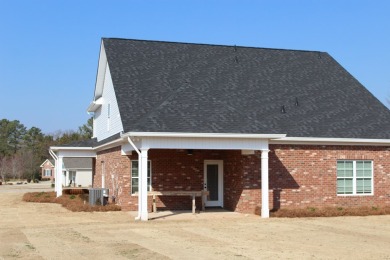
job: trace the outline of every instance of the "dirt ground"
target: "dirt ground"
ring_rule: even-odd
[[[390,216],[283,219],[262,219],[257,216],[221,211],[201,213],[194,215],[187,212],[164,212],[151,215],[154,219],[146,223],[134,221],[134,212],[115,212],[73,213],[56,204],[40,204],[21,202],[22,194],[28,191],[51,190],[49,182],[40,184],[0,185],[0,259],[172,259],[390,259]]]

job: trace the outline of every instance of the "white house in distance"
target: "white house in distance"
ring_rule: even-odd
[[[63,186],[78,187],[92,187],[92,158],[64,158],[63,163],[63,169],[62,182]]]

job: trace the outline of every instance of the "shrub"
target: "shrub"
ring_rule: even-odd
[[[349,216],[358,216],[381,215],[390,215],[390,206],[386,206],[382,207],[374,206],[368,207],[367,205],[362,207],[353,207],[349,208],[337,207],[330,207],[318,208],[310,207],[306,208],[284,209],[279,209],[271,212],[270,217],[285,217],[289,218],[302,217],[326,217]],[[256,207],[255,212],[256,215],[260,215],[261,209],[260,207]]]
[[[23,196],[23,201],[29,202],[48,203],[54,203],[56,198],[56,196],[55,192],[32,192],[28,193],[25,193]]]
[[[121,207],[117,205],[113,204],[109,204],[105,206],[98,205],[94,206],[90,206],[87,202],[88,202],[89,198],[88,194],[82,193],[84,194],[73,194],[69,195],[65,194],[62,196],[57,198],[55,192],[31,192],[29,193],[25,193],[23,197],[23,201],[29,202],[48,203],[56,203],[60,204],[64,207],[74,212],[89,212],[98,211],[102,212],[109,211],[120,211]]]

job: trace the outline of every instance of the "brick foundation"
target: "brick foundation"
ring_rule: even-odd
[[[390,205],[390,154],[389,147],[341,146],[270,145],[269,162],[270,200],[270,209],[305,207],[341,206],[348,207],[367,205],[373,205],[377,206]],[[186,150],[162,150],[152,149],[148,154],[152,169],[152,186],[155,191],[172,190],[199,190],[203,188],[204,160],[224,160],[224,208],[239,212],[254,213],[255,208],[261,205],[260,150],[253,155],[241,155],[241,151],[203,150],[194,150],[193,155],[188,155]],[[103,161],[106,178],[105,183],[106,187],[110,189],[110,197],[115,196],[118,204],[125,210],[137,210],[138,204],[138,197],[131,195],[130,160],[139,160],[136,152],[131,156],[121,156],[120,147],[115,147],[98,153],[93,170],[94,174],[94,187],[101,187],[102,183],[101,176]],[[338,159],[373,160],[374,168],[374,195],[368,196],[336,196],[336,164]],[[191,201],[190,197],[174,196],[162,196],[157,198],[157,208],[162,209],[191,209]],[[200,198],[197,198],[197,208],[200,209]],[[150,211],[152,200],[150,196],[148,202]]]

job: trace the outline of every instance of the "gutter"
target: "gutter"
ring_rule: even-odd
[[[191,133],[169,132],[129,132],[127,133],[122,135],[122,137],[131,137],[135,136],[140,137],[181,137],[204,138],[238,138],[269,139],[274,139],[285,138],[287,134],[247,134],[225,133]]]
[[[390,139],[374,139],[352,138],[332,138],[310,137],[282,137],[284,138],[270,140],[270,144],[301,144],[334,145],[386,145],[384,146],[390,145]]]
[[[132,141],[129,135],[127,138],[127,139],[129,143],[134,149],[138,154],[138,171],[140,174],[141,170],[141,153],[134,143]],[[135,216],[135,220],[140,220],[141,218],[141,212],[140,208],[141,204],[141,196],[138,196],[138,214],[136,218]],[[140,187],[140,182],[139,185],[138,183],[139,187]]]
[[[49,153],[51,156],[55,161],[55,166],[57,165],[58,167],[58,158],[54,152],[53,153],[52,149],[49,149]],[[58,187],[58,183],[57,172],[58,170],[56,166],[55,168],[55,191],[57,192]]]

